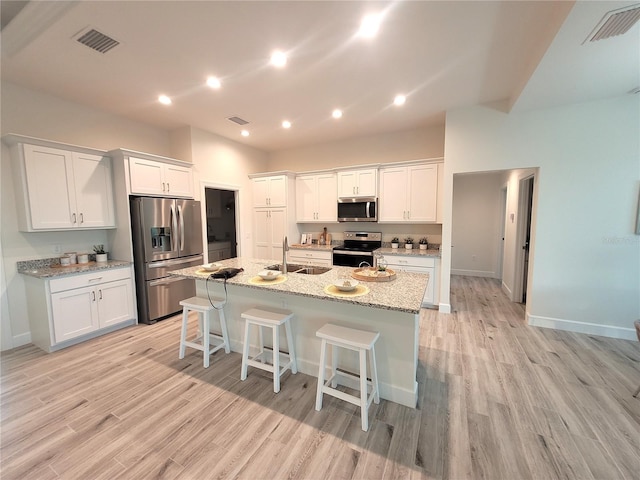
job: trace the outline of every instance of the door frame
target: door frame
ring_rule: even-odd
[[[535,229],[533,224],[535,204],[534,200],[536,184],[536,173],[528,173],[518,179],[518,208],[516,242],[516,258],[513,296],[512,301],[522,303],[524,294],[529,299],[528,291],[531,285],[532,273],[531,265],[532,267],[531,257],[533,249],[532,232]],[[525,254],[523,247],[525,240],[529,232],[529,265],[527,273],[526,285],[527,290],[525,293],[525,280],[524,276]],[[527,233],[527,215],[530,204],[531,206],[531,223]],[[534,188],[530,190],[527,185],[532,180]]]
[[[201,210],[203,229],[202,228],[203,246],[208,245],[207,232],[206,203],[206,188],[225,190],[234,192],[236,218],[235,222],[236,232],[236,253],[237,257],[242,257],[241,226],[239,219],[240,206],[241,188],[239,185],[226,184],[205,180],[200,180],[200,197],[205,205]],[[203,254],[209,263],[208,250],[205,246]]]

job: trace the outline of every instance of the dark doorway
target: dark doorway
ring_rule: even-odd
[[[227,190],[205,187],[206,207],[206,222],[208,249],[208,261],[213,262],[237,256],[237,236],[236,213],[236,192],[231,190]]]
[[[534,178],[533,176],[522,181],[521,186],[524,190],[524,206],[524,235],[522,248],[524,252],[523,260],[522,295],[522,303],[526,305],[527,295],[529,262],[529,258],[531,238],[531,228],[532,212],[534,185]]]

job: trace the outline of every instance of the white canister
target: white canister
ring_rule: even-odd
[[[75,252],[66,252],[64,255],[69,257],[70,261],[70,264],[76,264],[77,262],[77,253]]]
[[[89,255],[86,253],[79,253],[78,255],[77,253],[77,258],[78,264],[85,264],[89,262]]]
[[[65,256],[60,257],[60,265],[65,266],[71,265],[70,264],[70,257],[65,255]]]

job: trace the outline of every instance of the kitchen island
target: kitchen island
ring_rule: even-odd
[[[245,271],[227,281],[227,302],[225,307],[231,350],[242,352],[243,333],[242,312],[255,306],[291,310],[294,314],[292,325],[299,372],[317,377],[320,354],[320,341],[314,333],[326,323],[335,323],[365,330],[381,332],[376,349],[380,394],[382,398],[415,408],[417,400],[417,372],[419,316],[423,295],[429,281],[428,275],[398,272],[395,279],[389,282],[361,282],[369,291],[364,295],[346,297],[327,293],[327,287],[337,281],[348,277],[354,269],[343,267],[335,267],[320,275],[288,273],[285,280],[261,281],[257,274],[274,261],[246,258],[235,258],[216,263],[224,267],[242,267]],[[172,271],[171,274],[195,279],[197,296],[204,298],[208,296],[225,298],[223,280],[209,279],[210,273],[198,266]],[[347,352],[342,355],[339,367],[357,373],[357,355],[349,356]],[[281,345],[287,345],[282,333]],[[252,338],[250,343],[253,347],[257,342]]]

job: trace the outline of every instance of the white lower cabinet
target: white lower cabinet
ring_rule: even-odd
[[[288,253],[288,262],[294,264],[332,267],[332,251],[305,250],[295,249],[290,249]]]
[[[133,279],[131,267],[104,270],[100,270],[90,273],[48,280],[30,278],[26,283],[28,293],[31,299],[29,313],[33,343],[49,352],[73,344],[72,340],[87,336],[92,337],[111,330],[118,325],[124,326],[136,322]]]
[[[429,274],[430,278],[423,298],[423,305],[430,306],[437,306],[439,301],[439,273],[440,259],[436,257],[425,257],[413,255],[384,255],[383,258],[387,263],[388,267],[398,272],[403,272],[401,271]]]

